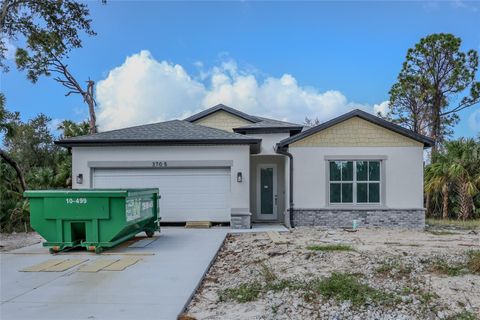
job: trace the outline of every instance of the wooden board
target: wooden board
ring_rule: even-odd
[[[65,271],[88,260],[89,259],[67,259],[59,264],[46,268],[40,271],[47,272],[60,272]]]
[[[270,231],[266,233],[272,241],[273,242],[276,244],[284,244],[288,243],[288,240],[283,236],[278,233],[279,232],[274,231]]]
[[[211,222],[209,221],[190,221],[186,222],[185,228],[211,228]]]
[[[119,260],[120,259],[99,259],[89,264],[83,266],[78,269],[78,272],[97,272],[105,268],[106,267],[111,265]]]
[[[106,267],[101,270],[105,271],[121,271],[134,264],[141,260],[141,258],[133,257],[126,257],[128,258],[123,258]]]
[[[39,264],[34,265],[21,270],[19,271],[23,272],[38,272],[50,267],[52,267],[61,263],[66,260],[62,260],[57,259],[53,260],[50,260],[43,262]]]

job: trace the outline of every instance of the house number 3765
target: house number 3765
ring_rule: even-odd
[[[165,161],[153,161],[152,163],[152,167],[167,167],[167,162]]]

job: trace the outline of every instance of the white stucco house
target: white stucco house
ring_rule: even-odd
[[[252,222],[282,222],[290,226],[318,225],[328,227],[348,227],[354,219],[359,226],[381,226],[415,228],[424,228],[423,189],[423,150],[433,145],[433,140],[360,110],[355,110],[314,127],[308,128],[302,125],[250,115],[224,105],[218,105],[185,119],[143,125],[56,141],[58,145],[72,149],[73,188],[159,188],[161,199],[159,204],[162,222],[208,221],[217,222],[229,222],[233,228],[249,228]]]

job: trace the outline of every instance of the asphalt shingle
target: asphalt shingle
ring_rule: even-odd
[[[194,124],[187,121],[179,120],[172,120],[158,123],[143,125],[103,132],[91,135],[81,136],[64,139],[57,142],[60,145],[65,145],[83,143],[110,142],[153,142],[157,141],[160,142],[165,141],[176,142],[206,142],[210,141],[219,143],[231,141],[239,143],[243,142],[248,143],[256,139],[247,136],[222,130]]]

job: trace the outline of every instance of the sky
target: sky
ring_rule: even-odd
[[[384,111],[389,97],[388,93],[400,70],[408,49],[426,35],[439,32],[452,33],[462,39],[462,50],[474,49],[480,51],[480,2],[468,1],[395,1],[269,2],[208,2],[108,1],[106,5],[94,0],[87,2],[97,37],[82,36],[84,47],[70,53],[67,63],[73,74],[82,83],[90,78],[96,82],[97,116],[101,131],[135,125],[185,117],[206,108],[222,103],[251,114],[302,123],[307,116],[325,121],[355,108],[371,112]],[[24,72],[17,71],[10,59],[11,71],[1,75],[0,90],[5,93],[9,110],[19,111],[25,121],[41,112],[52,118],[52,127],[64,119],[79,121],[88,118],[87,107],[79,96],[65,96],[66,90],[51,78],[42,78],[35,84],[29,83]],[[455,128],[454,137],[475,136],[480,132],[480,104],[460,112],[460,123]],[[13,51],[17,43],[9,43]]]

